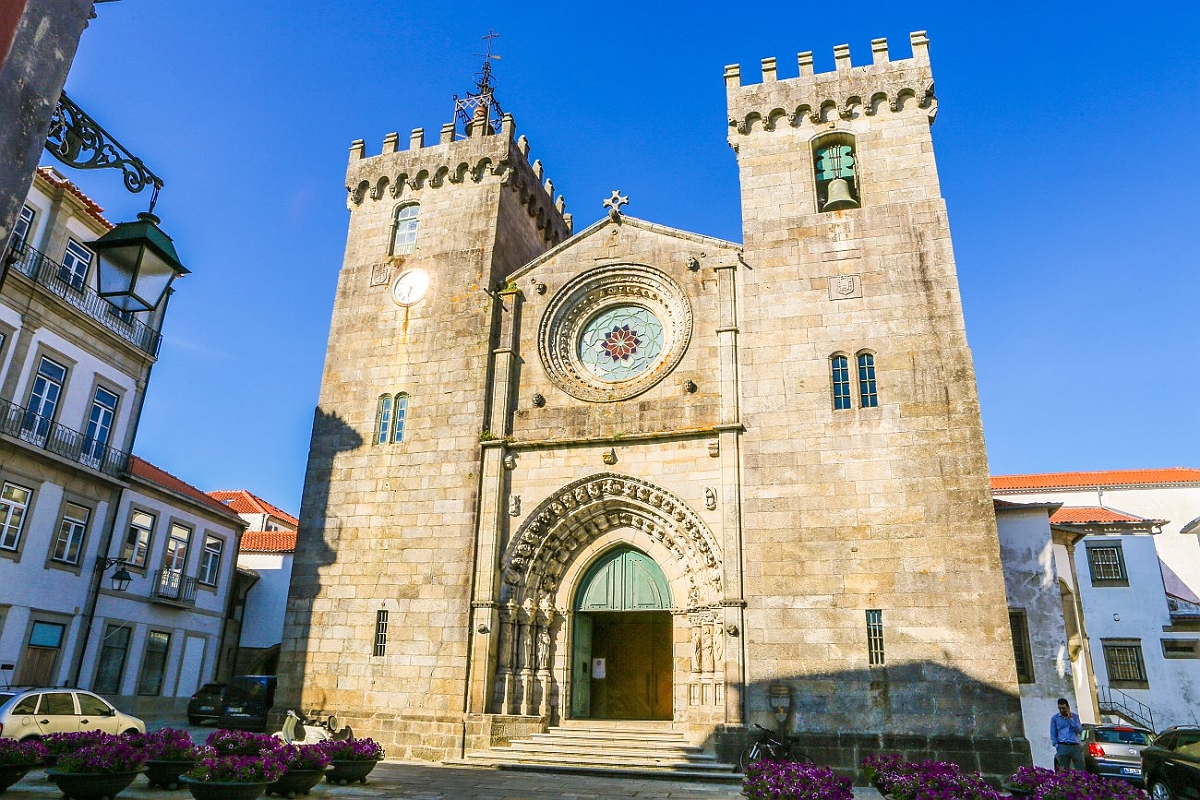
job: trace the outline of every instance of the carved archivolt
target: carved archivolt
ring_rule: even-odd
[[[551,301],[541,321],[538,337],[539,352],[549,378],[562,390],[579,399],[600,402],[624,400],[648,390],[673,370],[686,351],[692,330],[692,312],[687,297],[677,284],[661,271],[645,265],[626,263],[606,265],[584,272],[565,285]],[[625,380],[606,381],[599,378],[581,363],[578,350],[580,336],[588,322],[605,310],[624,305],[638,306],[649,310],[663,326],[664,339],[661,354],[650,368]]]
[[[682,500],[661,488],[637,478],[611,473],[601,473],[568,485],[538,506],[511,540],[501,562],[503,582],[500,602],[532,607],[554,595],[565,570],[579,551],[610,530],[631,529],[645,534],[675,555],[675,566],[687,583],[687,609],[707,607],[719,602],[723,596],[720,554],[715,537],[695,512]]]

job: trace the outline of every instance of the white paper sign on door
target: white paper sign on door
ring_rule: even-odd
[[[594,658],[592,661],[592,678],[597,679],[605,679],[606,675],[606,658]]]

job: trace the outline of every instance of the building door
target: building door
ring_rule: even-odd
[[[661,569],[649,556],[631,548],[620,548],[604,554],[587,571],[576,595],[573,623],[571,709],[574,718],[643,720],[672,719],[673,655],[669,589]]]
[[[55,670],[65,631],[65,625],[45,622],[34,622],[30,632],[28,643],[23,657],[20,672],[15,681],[18,685],[35,686],[52,686],[56,683]]]

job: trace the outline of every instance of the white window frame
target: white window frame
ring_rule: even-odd
[[[28,243],[33,230],[33,224],[37,214],[36,210],[28,205],[23,205],[14,226],[11,238],[11,247],[20,254]]]
[[[418,235],[420,206],[416,203],[409,203],[400,207],[396,213],[392,243],[392,256],[404,255],[414,251]]]
[[[58,275],[59,279],[78,291],[82,291],[87,282],[89,272],[95,257],[93,252],[80,243],[73,239],[68,239],[63,258]]]
[[[51,555],[52,561],[73,565],[78,565],[81,559],[88,525],[91,517],[91,508],[67,500],[64,507],[57,536]]]
[[[197,578],[199,583],[211,587],[216,587],[218,583],[224,546],[224,540],[211,534],[206,534],[200,560],[199,572]]]
[[[5,481],[0,492],[0,549],[15,551],[19,550],[24,523],[28,517],[28,513],[33,494],[33,489],[14,483]],[[25,497],[23,501],[17,500],[10,496],[14,490],[25,492]]]
[[[130,566],[144,569],[147,563],[150,548],[157,519],[154,514],[138,509],[131,509],[125,540],[122,545],[121,558]],[[137,524],[139,515],[149,519],[148,525]],[[134,539],[135,530],[137,535]]]

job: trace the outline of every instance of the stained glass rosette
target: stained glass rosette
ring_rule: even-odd
[[[604,381],[616,382],[626,380],[644,372],[656,363],[664,348],[664,331],[660,320],[648,309],[632,305],[621,305],[603,310],[585,324],[578,339],[578,356],[580,361],[592,374]]]

